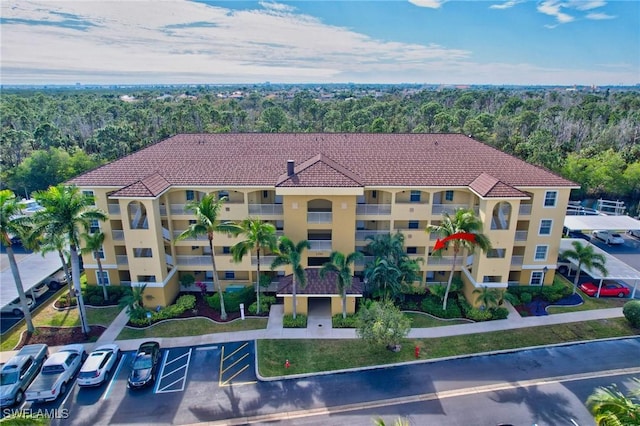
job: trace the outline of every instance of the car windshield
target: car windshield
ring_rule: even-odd
[[[151,368],[152,364],[151,356],[149,355],[144,355],[140,357],[139,357],[135,360],[133,368],[137,370],[140,369],[147,369]]]
[[[621,235],[617,233],[612,233],[611,235],[612,237],[621,238]]]
[[[12,371],[14,372],[4,372],[0,373],[0,384],[1,386],[10,385],[16,383],[18,380],[18,375],[17,371]]]

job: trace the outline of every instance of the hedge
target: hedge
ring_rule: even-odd
[[[256,301],[256,297],[255,292],[252,286],[248,286],[240,292],[228,293],[225,292],[224,297],[225,308],[226,312],[240,312],[240,304],[243,303],[248,309],[252,303]],[[205,298],[210,307],[220,313],[220,296],[218,292]]]
[[[307,328],[307,316],[301,314],[297,314],[297,317],[294,319],[292,314],[288,314],[283,316],[283,328]]]
[[[623,307],[623,314],[625,317],[633,327],[640,328],[640,300],[633,300],[625,303]]]

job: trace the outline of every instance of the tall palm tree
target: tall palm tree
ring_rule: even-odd
[[[306,277],[304,269],[301,263],[303,253],[305,249],[310,249],[310,243],[306,240],[302,240],[295,244],[292,240],[285,236],[280,238],[278,245],[278,251],[276,256],[271,265],[271,270],[281,266],[290,264],[293,270],[292,281],[292,290],[293,318],[295,319],[297,315],[296,297],[297,287],[298,283],[303,289],[306,285]]]
[[[633,378],[637,388],[629,393],[629,395],[625,395],[619,390],[615,384],[609,387],[599,387],[594,390],[593,394],[588,397],[586,404],[594,418],[595,421],[598,426],[617,426],[636,425],[640,424],[640,379]]]
[[[261,250],[275,250],[277,243],[275,226],[271,224],[255,218],[246,218],[238,226],[238,235],[243,235],[247,238],[231,247],[231,253],[235,262],[240,262],[245,255],[253,250],[256,250],[257,264],[256,284],[257,306],[256,312],[260,314],[260,272],[261,260],[260,258]]]
[[[365,238],[368,242],[366,246],[366,251],[375,257],[381,257],[389,260],[394,263],[397,263],[403,256],[407,256],[404,250],[404,235],[399,232],[395,234],[387,233],[388,234],[374,235],[369,235]]]
[[[584,245],[578,241],[573,241],[572,243],[573,249],[569,249],[562,252],[559,256],[569,259],[575,260],[578,264],[576,273],[573,284],[573,294],[576,293],[582,266],[585,266],[586,268],[591,270],[596,269],[604,275],[608,274],[605,264],[606,264],[606,257],[601,254],[595,252],[593,246],[589,245]]]
[[[212,193],[205,196],[199,201],[195,200],[190,202],[186,205],[186,209],[194,213],[196,221],[192,224],[176,238],[176,242],[186,239],[206,235],[208,240],[212,266],[214,291],[218,290],[220,297],[221,319],[226,320],[227,314],[225,309],[223,292],[220,284],[215,261],[214,249],[213,242],[214,234],[218,233],[229,234],[237,231],[237,225],[229,221],[221,222],[219,219],[220,211],[227,197],[221,197],[219,200],[216,193]]]
[[[402,278],[402,272],[399,267],[387,259],[380,257],[376,257],[373,263],[369,264],[364,271],[364,277],[366,281],[373,289],[372,293],[374,297],[381,296],[387,298],[392,295],[395,296],[401,292]]]
[[[93,197],[82,194],[77,187],[60,184],[52,187],[45,191],[37,191],[34,197],[39,204],[43,206],[43,209],[34,213],[33,218],[36,232],[46,235],[66,235],[69,245],[72,270],[71,274],[77,299],[83,334],[88,334],[90,330],[86,317],[86,313],[81,290],[80,279],[79,237],[81,229],[87,229],[92,221],[105,221],[108,217],[106,213],[94,206]]]
[[[330,255],[329,262],[327,262],[320,268],[320,277],[324,278],[327,272],[332,272],[336,273],[337,279],[336,283],[342,299],[342,312],[343,318],[346,318],[346,291],[353,285],[353,277],[352,270],[350,265],[363,257],[363,254],[359,252],[353,252],[346,256],[342,253],[338,251],[333,251]]]
[[[65,275],[68,287],[68,295],[69,305],[70,307],[71,296],[73,292],[73,283],[70,274],[68,265],[69,263],[69,256],[67,236],[60,234],[55,235],[48,235],[40,236],[41,242],[37,249],[43,256],[47,253],[55,251],[58,255]]]
[[[11,234],[14,236],[21,236],[25,234],[28,229],[23,216],[20,216],[21,211],[20,204],[13,192],[9,190],[0,190],[0,243],[5,246],[10,266],[24,315],[28,333],[33,333],[35,329],[32,320],[27,300],[22,283],[18,267],[12,247]]]
[[[499,290],[494,288],[488,288],[487,286],[483,286],[480,288],[476,288],[473,292],[473,294],[477,294],[476,298],[476,302],[480,302],[482,306],[487,309],[494,306],[498,306],[501,296]]]
[[[85,233],[81,235],[85,242],[85,247],[81,249],[82,254],[92,253],[97,261],[98,269],[98,285],[102,287],[104,300],[108,302],[108,295],[106,285],[103,281],[103,270],[100,252],[103,246],[105,238],[105,234],[100,231],[93,233]]]
[[[471,254],[477,247],[485,252],[491,248],[491,244],[487,236],[481,233],[483,226],[481,220],[475,216],[474,210],[466,209],[457,209],[453,217],[447,213],[443,213],[443,219],[441,225],[428,225],[426,229],[426,233],[434,233],[443,238],[459,233],[470,233],[474,234],[474,241],[459,239],[448,240],[444,242],[446,250],[452,245],[453,253],[453,261],[443,301],[443,310],[446,310],[448,297],[457,261],[457,258],[461,251],[467,249]]]

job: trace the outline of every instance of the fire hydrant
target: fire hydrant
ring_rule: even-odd
[[[420,348],[419,346],[415,346],[415,358],[419,358],[420,356]]]
[[[288,359],[286,359],[284,366],[285,364],[285,368],[289,368],[290,367],[290,363]]]

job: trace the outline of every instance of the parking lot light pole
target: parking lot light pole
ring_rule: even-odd
[[[542,294],[543,287],[544,285],[544,281],[546,277],[546,275],[549,269],[546,265],[543,269],[543,274],[542,278],[540,294]]]

